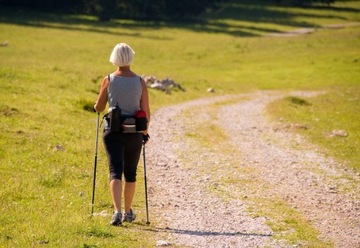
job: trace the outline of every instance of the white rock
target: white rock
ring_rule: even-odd
[[[171,246],[172,245],[168,242],[163,240],[160,240],[156,242],[156,246],[159,247],[167,246]]]
[[[344,130],[334,130],[331,132],[332,136],[343,137],[347,137],[348,135],[348,133]]]

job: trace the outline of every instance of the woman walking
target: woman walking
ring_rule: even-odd
[[[132,204],[135,192],[137,167],[141,152],[142,142],[146,142],[148,138],[147,129],[150,119],[150,111],[148,93],[144,80],[130,69],[130,66],[135,53],[131,47],[124,43],[119,43],[114,48],[110,56],[110,62],[118,67],[115,71],[104,78],[101,87],[99,95],[94,107],[97,112],[101,112],[105,110],[107,103],[109,107],[108,110],[110,117],[112,112],[115,108],[119,108],[121,113],[120,120],[129,117],[133,117],[140,111],[146,115],[147,122],[147,126],[143,132],[125,132],[122,128],[122,124],[119,122],[120,130],[116,132],[111,131],[110,121],[108,117],[105,124],[103,138],[108,159],[110,175],[110,192],[112,197],[114,208],[114,214],[111,220],[110,224],[115,225],[120,225],[124,222],[132,222],[136,217],[132,208]],[[124,196],[124,215],[121,211],[122,197],[122,192]],[[125,182],[123,186],[123,176]]]

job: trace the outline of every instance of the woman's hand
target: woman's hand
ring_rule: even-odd
[[[145,135],[145,131],[143,134],[143,143],[146,144],[150,138],[149,134],[146,133]]]

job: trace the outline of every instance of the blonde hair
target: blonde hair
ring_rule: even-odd
[[[118,43],[114,48],[110,56],[110,57],[109,61],[115,65],[120,67],[125,66],[129,66],[131,63],[135,53],[133,49],[128,45],[125,43]]]

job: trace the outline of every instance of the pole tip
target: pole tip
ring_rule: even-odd
[[[147,220],[146,225],[150,225],[150,222],[148,221]]]

